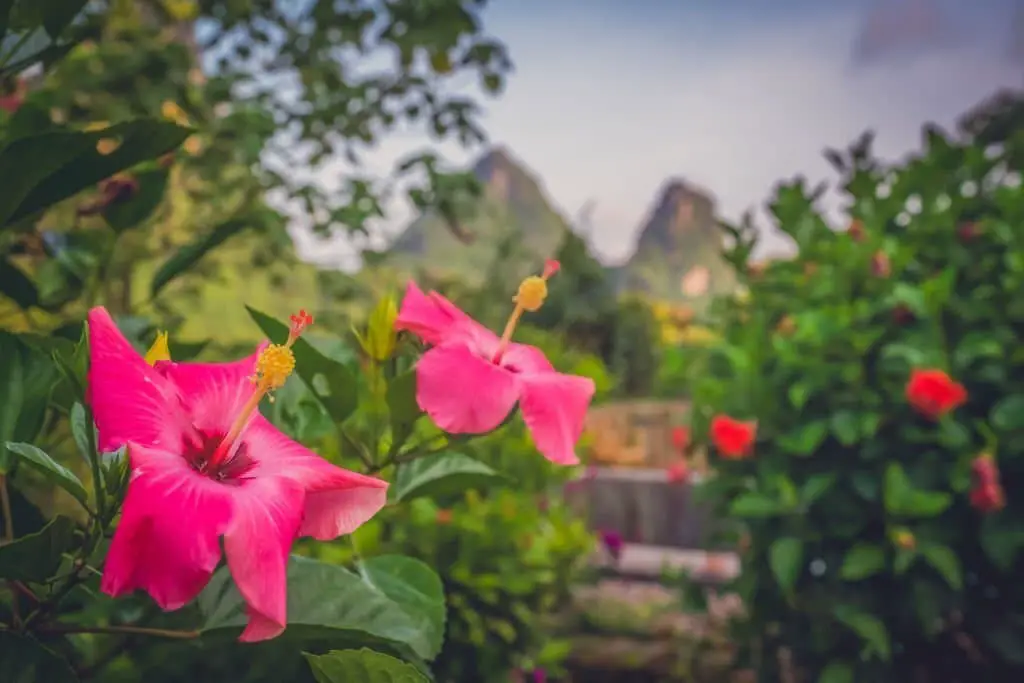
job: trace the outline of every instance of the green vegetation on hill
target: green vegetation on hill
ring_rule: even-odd
[[[538,181],[502,149],[494,149],[485,154],[473,167],[473,173],[483,186],[483,195],[459,212],[457,229],[437,213],[427,213],[414,220],[396,240],[385,256],[383,265],[401,275],[423,275],[429,280],[460,279],[471,285],[481,284],[489,274],[489,270],[498,254],[520,276],[537,269],[538,261],[553,255],[569,227],[565,219],[553,209]]]
[[[619,273],[620,286],[623,290],[641,293],[663,300],[688,304],[695,309],[701,309],[711,295],[729,292],[735,287],[735,279],[721,257],[722,235],[718,227],[713,199],[700,191],[674,179],[665,186],[655,207],[640,232],[635,252]]]

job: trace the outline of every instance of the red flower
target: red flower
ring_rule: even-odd
[[[970,500],[972,507],[983,513],[991,513],[1002,509],[1005,505],[1005,496],[1002,487],[997,483],[990,483],[972,488],[970,495]]]
[[[965,403],[967,399],[967,393],[963,385],[951,379],[944,371],[936,369],[914,369],[906,386],[906,397],[909,403],[921,414],[931,419],[936,419],[948,413]]]
[[[897,325],[904,325],[913,322],[915,317],[911,309],[904,304],[899,304],[892,309],[892,320]]]
[[[671,435],[673,448],[677,451],[684,451],[689,444],[690,438],[689,430],[685,427],[677,426],[672,429]]]
[[[973,483],[970,495],[970,502],[974,508],[983,513],[998,511],[1005,506],[1005,494],[1001,485],[999,470],[992,456],[988,454],[982,454],[975,458],[972,464],[972,475]]]
[[[884,278],[888,277],[891,273],[891,263],[887,254],[882,251],[878,251],[872,256],[871,263],[871,271],[874,276]]]
[[[674,463],[665,469],[667,478],[670,483],[680,483],[688,481],[689,477],[689,469],[685,460]]]
[[[755,422],[746,422],[737,420],[725,415],[719,415],[712,419],[710,427],[711,438],[715,447],[724,459],[742,459],[751,455],[756,434],[757,426]]]
[[[978,236],[980,232],[979,226],[976,223],[970,222],[962,225],[958,228],[958,236],[962,242],[970,242]]]
[[[863,242],[866,236],[863,224],[859,219],[854,219],[849,226],[848,233],[852,240],[856,242]]]

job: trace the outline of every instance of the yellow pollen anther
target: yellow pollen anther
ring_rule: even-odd
[[[516,305],[508,320],[491,362],[499,363],[504,353],[511,341],[512,335],[524,312],[534,312],[540,309],[548,293],[546,281],[558,271],[560,266],[557,261],[550,259],[546,262],[541,276],[529,276],[522,281],[513,300]]]
[[[269,391],[283,386],[295,367],[295,357],[289,346],[277,344],[270,344],[259,356],[256,365],[256,382]]]
[[[535,312],[540,309],[544,302],[548,293],[546,282],[542,277],[536,276],[531,276],[526,278],[522,281],[514,298],[514,302],[520,306],[526,311],[531,312]]]

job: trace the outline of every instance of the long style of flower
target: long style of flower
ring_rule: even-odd
[[[547,294],[546,282],[559,268],[557,261],[548,261],[541,276],[529,276],[520,285],[514,300],[515,307],[500,338],[436,292],[424,293],[411,281],[407,287],[395,325],[397,329],[411,332],[433,347],[424,354],[417,364],[417,400],[420,407],[444,431],[455,434],[480,434],[493,430],[501,424],[518,402],[524,421],[539,452],[550,461],[563,465],[578,464],[575,446],[583,431],[584,419],[595,389],[592,379],[557,372],[539,349],[510,341],[522,314],[540,309]]]
[[[286,625],[286,567],[290,548],[298,535],[327,540],[353,531],[385,505],[387,482],[337,468],[276,429],[257,411],[261,398],[283,385],[295,366],[291,346],[312,319],[303,312],[292,318],[291,334],[285,344],[263,344],[253,356],[231,363],[176,363],[169,361],[165,338],[154,346],[151,366],[133,349],[104,308],[94,308],[87,317],[90,358],[87,398],[95,417],[100,449],[107,452],[127,446],[131,475],[121,518],[109,550],[100,587],[114,597],[142,588],[165,610],[177,610],[192,600],[206,585],[221,558],[221,537],[230,573],[247,605],[249,620],[240,640],[255,641],[276,637]]]

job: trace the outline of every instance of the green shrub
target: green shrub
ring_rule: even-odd
[[[757,269],[745,267],[757,238],[751,224],[731,229],[736,240],[728,256],[746,275],[748,295],[717,303],[715,316],[723,337],[693,380],[695,434],[706,434],[716,413],[757,422],[757,440],[750,457],[718,458],[708,492],[722,503],[721,513],[745,520],[751,539],[736,586],[749,612],[738,630],[746,664],[753,663],[762,681],[787,680],[790,667],[821,683],[1020,680],[1024,674],[1024,522],[1024,350],[1024,190],[1019,179],[1024,140],[1019,124],[996,145],[949,137],[934,129],[926,130],[923,153],[891,167],[872,159],[869,135],[844,153],[827,153],[842,174],[852,223],[849,231],[833,232],[814,205],[817,194],[800,181],[779,187],[770,209],[782,230],[798,244],[798,256]],[[913,371],[942,369],[967,391],[965,404],[933,420],[913,408],[906,389]],[[981,484],[971,467],[981,453],[994,455],[1007,501],[1002,511],[971,506]]]

